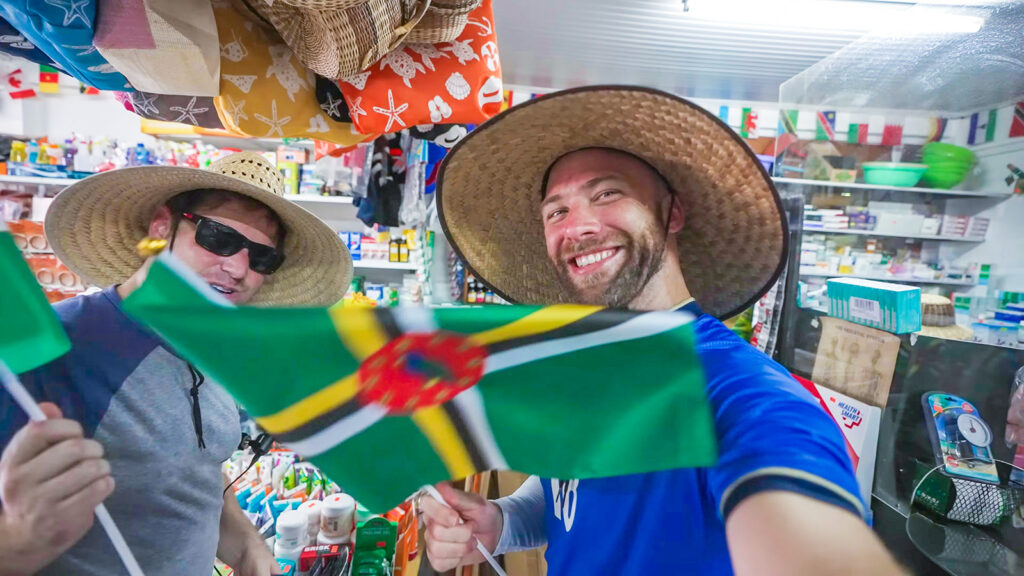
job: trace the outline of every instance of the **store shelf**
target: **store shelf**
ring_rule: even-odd
[[[412,263],[398,263],[374,261],[365,261],[359,260],[353,262],[355,268],[360,269],[396,270],[404,270],[413,271],[419,269],[420,265]]]
[[[36,177],[28,177],[4,175],[0,175],[0,183],[22,184],[29,185],[38,185],[56,187],[65,187],[80,181],[80,179],[58,178]]]
[[[898,192],[903,192],[923,194],[933,194],[967,198],[972,197],[984,197],[1007,198],[1013,194],[1006,192],[950,190],[914,187],[896,187],[857,183],[848,183],[792,178],[774,177],[773,181],[777,184],[787,184],[855,190]]]
[[[305,195],[286,195],[285,197],[294,202],[299,203],[335,204],[353,204],[353,198],[344,196],[320,196],[309,194]]]
[[[934,241],[969,242],[978,243],[986,241],[984,237],[947,236],[939,235],[911,235],[880,233],[873,231],[850,229],[822,229],[805,227],[803,227],[804,232],[811,233],[855,235],[878,237],[888,237],[914,239]]]
[[[966,280],[943,279],[931,280],[908,277],[899,277],[882,275],[860,274],[850,274],[830,273],[813,269],[809,269],[801,268],[800,275],[805,277],[850,278],[854,278],[912,284],[944,285],[967,286],[976,286],[976,281]]]

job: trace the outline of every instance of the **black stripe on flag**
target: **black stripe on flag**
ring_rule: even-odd
[[[607,329],[623,323],[636,317],[636,313],[620,310],[602,310],[571,323],[552,330],[531,335],[497,342],[490,344],[486,347],[489,353],[493,354],[535,343],[576,336]]]
[[[364,407],[358,396],[347,401],[330,411],[286,432],[274,434],[275,440],[286,443],[299,441],[309,437],[323,430],[337,422],[352,415]]]
[[[459,437],[464,445],[473,465],[477,472],[489,470],[490,466],[483,454],[478,444],[475,436],[467,425],[458,406],[453,402],[447,402],[441,406],[455,427]]]
[[[390,341],[399,337],[404,333],[395,321],[391,311],[381,308],[375,308],[373,312],[375,317],[382,330]]]

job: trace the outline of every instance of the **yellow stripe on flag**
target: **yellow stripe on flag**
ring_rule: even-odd
[[[415,412],[410,416],[414,422],[420,429],[442,461],[449,472],[450,476],[455,479],[467,477],[478,472],[473,465],[471,458],[465,446],[449,416],[441,406],[432,406]]]
[[[352,374],[276,413],[265,417],[255,418],[261,427],[271,434],[277,434],[294,429],[316,418],[333,410],[356,396],[360,389],[358,375]]]
[[[541,309],[520,319],[503,326],[468,336],[470,340],[476,344],[484,346],[498,342],[524,337],[551,331],[580,320],[603,308],[596,306],[566,305],[552,305]]]
[[[389,340],[376,318],[372,308],[344,307],[336,306],[328,310],[331,319],[342,342],[350,351],[357,360],[362,361],[369,357],[385,345]]]

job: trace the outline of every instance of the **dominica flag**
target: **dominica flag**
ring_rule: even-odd
[[[816,135],[816,140],[828,140],[830,141],[835,139],[835,133],[836,111],[818,111],[816,118],[817,122]]]
[[[175,350],[224,386],[268,433],[312,462],[371,510],[388,510],[425,484],[460,478],[489,469],[511,469],[552,478],[585,478],[623,475],[665,469],[712,465],[717,457],[714,431],[689,316],[680,312],[632,313],[583,306],[454,308],[374,308],[284,309],[230,306],[170,257],[162,255],[154,263],[144,284],[124,302],[125,311],[160,334]]]
[[[0,218],[0,278],[4,278],[4,295],[0,300],[0,353],[0,361],[4,362],[13,373],[21,373],[45,364],[62,355],[70,349],[70,343],[59,321],[23,258],[4,222]]]

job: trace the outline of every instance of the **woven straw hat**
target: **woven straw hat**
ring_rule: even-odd
[[[787,224],[778,194],[755,155],[729,127],[694,103],[658,90],[627,86],[595,86],[573,89],[541,97],[511,108],[473,131],[448,154],[438,178],[439,213],[447,238],[475,275],[503,297],[516,302],[546,304],[571,301],[549,263],[540,213],[542,177],[554,161],[570,151],[594,147],[613,148],[636,155],[655,167],[674,189],[686,215],[686,227],[677,236],[681,265],[689,290],[706,312],[725,319],[749,307],[775,283],[784,266],[787,249]]]
[[[470,13],[482,4],[482,0],[433,0],[419,24],[408,34],[406,41],[410,43],[426,43],[435,44],[455,41],[461,34],[467,23]]]
[[[45,232],[57,257],[89,284],[106,286],[123,282],[138,270],[143,263],[136,250],[137,242],[145,237],[153,214],[173,196],[191,190],[208,188],[231,191],[254,199],[266,205],[280,217],[287,231],[284,264],[273,274],[268,276],[253,300],[253,304],[284,306],[331,306],[342,298],[352,278],[352,260],[345,245],[331,228],[317,217],[283,197],[283,181],[279,172],[260,153],[240,152],[213,162],[208,170],[168,166],[148,166],[124,168],[92,176],[70,186],[57,196],[47,213]]]
[[[938,338],[957,340],[971,340],[974,332],[969,328],[956,324],[954,304],[946,297],[930,294],[921,294],[922,310],[922,328],[917,334]]]
[[[273,26],[304,65],[321,76],[332,79],[350,77],[364,70],[398,47],[421,20],[430,4],[430,0],[280,0],[269,3],[264,0],[244,0],[245,4]]]

